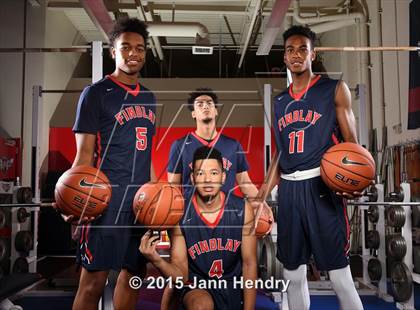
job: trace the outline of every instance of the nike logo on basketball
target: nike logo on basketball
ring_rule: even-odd
[[[366,164],[354,161],[348,159],[346,155],[342,160],[342,163],[345,165],[353,165],[366,166]]]
[[[85,182],[87,181],[84,179],[82,179],[79,183],[80,186],[83,187],[88,187],[103,188],[107,188],[103,185],[97,184]]]

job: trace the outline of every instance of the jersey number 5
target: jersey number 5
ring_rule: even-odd
[[[219,278],[219,280],[222,276],[224,271],[223,268],[223,263],[222,259],[217,259],[219,260],[214,260],[210,269],[208,273],[210,278],[215,277]]]
[[[290,132],[289,137],[289,154],[295,153],[295,141],[297,137],[297,153],[303,153],[304,149],[304,135],[305,131],[303,130],[299,130],[301,131],[294,131]]]
[[[142,151],[146,150],[147,146],[147,127],[136,127],[136,149]]]

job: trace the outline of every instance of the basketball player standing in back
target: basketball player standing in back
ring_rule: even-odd
[[[143,230],[134,225],[134,215],[131,207],[135,193],[139,186],[155,178],[151,163],[151,154],[152,140],[155,130],[155,119],[156,107],[154,94],[138,82],[138,75],[145,62],[147,36],[147,25],[137,19],[122,19],[116,23],[110,35],[111,55],[115,61],[116,69],[112,74],[84,89],[79,100],[75,124],[73,128],[76,138],[77,151],[73,166],[90,165],[98,167],[110,180],[112,186],[112,197],[107,209],[98,219],[83,219],[83,222],[90,221],[89,225],[83,227],[78,248],[77,259],[82,268],[78,289],[72,309],[97,309],[110,269],[121,271],[116,284],[113,301],[115,309],[134,309],[137,302],[138,291],[129,287],[129,279],[134,275],[144,276],[147,262],[138,250]],[[78,220],[70,217],[66,220],[74,222]]]
[[[307,279],[307,263],[312,253],[318,269],[328,271],[333,288],[337,295],[342,310],[357,310],[363,307],[354,285],[349,266],[348,256],[349,244],[349,225],[343,195],[349,198],[353,195],[332,192],[323,182],[320,176],[320,162],[323,154],[333,145],[343,141],[357,143],[355,120],[351,107],[351,95],[348,87],[343,81],[330,79],[313,74],[311,66],[315,58],[314,45],[316,39],[315,34],[309,28],[301,26],[293,26],[283,34],[285,48],[284,61],[292,76],[292,84],[283,92],[274,98],[274,128],[278,158],[274,160],[269,172],[269,181],[264,186],[270,193],[275,183],[279,184],[277,222],[278,231],[277,240],[277,257],[284,265],[284,278],[291,281],[288,291],[289,308],[293,310],[309,310],[310,300]]]

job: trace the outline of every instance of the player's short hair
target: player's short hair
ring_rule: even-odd
[[[295,35],[299,35],[307,37],[310,40],[311,44],[311,49],[313,49],[315,45],[316,38],[316,34],[309,28],[310,27],[298,25],[294,25],[288,29],[283,33],[283,37],[284,43],[285,44],[287,39],[292,36]]]
[[[223,172],[223,159],[222,155],[219,150],[213,147],[211,148],[207,146],[203,146],[201,147],[200,147],[194,152],[192,166],[192,171],[194,171],[196,161],[201,160],[210,159],[214,159],[218,161]]]
[[[147,30],[147,24],[142,21],[136,18],[121,18],[116,21],[116,22],[113,27],[113,28],[109,34],[109,38],[111,46],[114,46],[115,42],[119,36],[123,33],[130,32],[136,33],[142,36],[146,44],[148,37],[149,34]]]
[[[196,98],[204,95],[208,96],[212,98],[215,104],[219,103],[218,102],[218,97],[214,91],[210,88],[197,88],[197,89],[190,93],[187,101],[189,110],[193,111],[194,109],[194,102]]]

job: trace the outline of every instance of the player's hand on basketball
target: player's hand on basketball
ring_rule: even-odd
[[[366,191],[362,192],[356,191],[352,193],[344,192],[336,192],[337,195],[342,196],[342,197],[350,200],[359,198],[363,196],[365,192]],[[371,185],[375,185],[375,181],[373,180],[372,179],[369,186]]]
[[[73,225],[82,225],[87,224],[92,221],[95,220],[95,217],[82,217],[81,219],[72,215],[66,215],[60,212],[60,210],[56,203],[53,203],[52,205],[55,210],[60,213],[61,216],[65,222],[70,223]]]
[[[85,217],[79,218],[72,215],[66,216],[68,215],[61,214],[61,215],[64,220],[65,221],[72,224],[73,225],[84,225],[89,223],[95,220],[97,218],[93,217]]]
[[[154,264],[162,259],[156,250],[156,247],[160,239],[160,235],[153,235],[151,230],[149,230],[142,236],[141,241],[139,249],[146,259],[147,259],[153,264]]]
[[[346,199],[350,199],[349,200],[358,198],[362,196],[364,194],[361,192],[355,192],[351,193],[343,192],[336,192],[336,195],[341,196]]]

